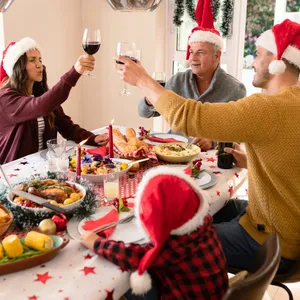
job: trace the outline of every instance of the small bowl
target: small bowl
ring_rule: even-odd
[[[5,207],[1,204],[0,203],[0,208],[1,208],[8,213],[10,218],[7,222],[3,223],[0,223],[0,236],[2,236],[8,229],[12,222],[14,217],[11,211],[10,211]]]
[[[86,193],[86,192],[85,188],[81,185],[74,182],[69,181],[65,181],[68,183],[72,185],[75,184],[76,187],[83,195],[79,200],[73,203],[68,205],[62,206],[62,208],[68,212],[70,212],[74,209],[80,206],[80,205],[85,197]],[[45,211],[52,212],[52,210],[48,208],[44,207],[39,208],[39,207],[34,208],[32,207],[28,207],[19,205],[13,201],[12,196],[13,195],[9,192],[7,195],[7,198],[10,202],[12,204],[15,206],[17,206],[30,210],[34,212],[40,211],[47,212]]]
[[[199,147],[195,145],[191,145],[190,148],[191,149],[195,151],[194,153],[190,155],[180,156],[174,155],[170,155],[164,154],[160,152],[160,148],[167,145],[175,145],[173,144],[162,144],[154,147],[154,151],[157,156],[159,159],[167,162],[176,163],[188,163],[199,155],[201,151]]]

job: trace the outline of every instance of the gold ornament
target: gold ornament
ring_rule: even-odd
[[[40,222],[38,227],[40,232],[46,234],[55,234],[56,232],[56,226],[55,222],[51,219],[45,219]]]

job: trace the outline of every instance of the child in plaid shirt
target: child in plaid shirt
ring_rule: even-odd
[[[139,186],[135,201],[135,214],[139,224],[151,241],[145,245],[133,244],[124,244],[123,242],[104,239],[91,232],[86,233],[82,239],[82,243],[99,255],[124,269],[131,270],[138,270],[130,275],[130,283],[133,294],[140,295],[146,294],[151,288],[153,279],[159,299],[177,299],[220,300],[228,288],[228,280],[225,259],[223,251],[212,224],[212,218],[208,214],[208,195],[201,190],[192,178],[171,168],[162,166],[150,170],[143,178]]]

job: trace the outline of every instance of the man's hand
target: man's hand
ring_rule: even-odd
[[[94,140],[96,144],[103,146],[107,144],[108,142],[108,137],[107,133],[102,134],[96,135],[96,136]]]
[[[234,161],[235,165],[241,168],[247,168],[247,158],[246,154],[240,146],[239,144],[235,143],[234,144],[234,149],[232,148],[224,148],[224,151],[228,153],[233,155],[234,157]]]
[[[209,150],[213,148],[213,141],[211,140],[198,138],[194,138],[193,143],[193,144],[198,146],[202,149],[201,150],[205,151]]]
[[[85,54],[86,55],[81,55],[76,62],[74,67],[76,71],[80,74],[82,74],[86,71],[93,71],[95,63],[95,59],[94,56],[89,55]]]
[[[88,248],[92,250],[94,249],[94,244],[97,239],[100,238],[98,235],[91,231],[87,231],[82,234],[84,235],[81,235],[81,243]]]

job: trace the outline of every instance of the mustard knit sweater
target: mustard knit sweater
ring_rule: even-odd
[[[240,223],[247,232],[258,242],[262,244],[270,232],[274,231],[279,234],[282,256],[291,259],[300,258],[300,87],[292,86],[274,95],[255,94],[235,102],[223,103],[204,103],[188,100],[170,91],[165,91],[160,97],[156,105],[156,109],[166,120],[174,131],[181,132],[188,136],[201,137],[221,141],[227,141],[244,142],[246,146],[248,162],[248,177],[249,183],[248,192],[249,200],[246,214],[240,219]],[[262,223],[265,227],[265,231],[258,231],[257,225]]]

